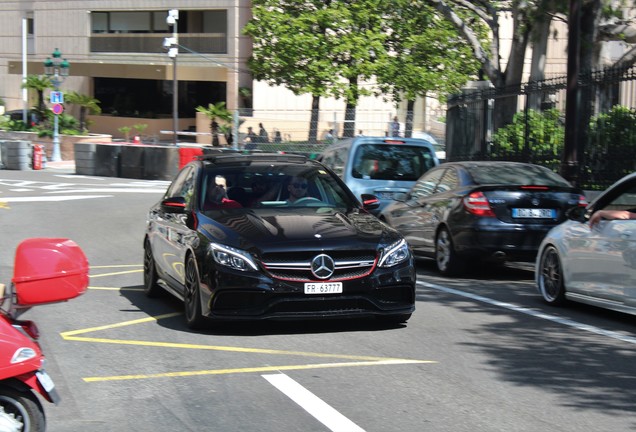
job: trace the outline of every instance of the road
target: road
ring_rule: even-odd
[[[636,428],[636,326],[633,317],[580,305],[559,309],[544,305],[535,290],[531,265],[523,264],[483,268],[461,280],[438,277],[430,261],[418,262],[417,310],[406,326],[386,327],[370,321],[325,321],[241,324],[194,332],[185,327],[181,303],[171,298],[147,299],[142,292],[142,243],[146,210],[164,193],[166,182],[76,176],[63,170],[48,169],[41,171],[0,171],[0,230],[4,246],[0,253],[0,274],[4,282],[10,281],[14,250],[21,239],[38,236],[72,238],[85,250],[92,269],[88,293],[69,302],[32,308],[22,316],[38,322],[49,371],[63,399],[58,406],[45,403],[50,432],[163,431],[365,431],[369,432],[400,431],[628,431]]]

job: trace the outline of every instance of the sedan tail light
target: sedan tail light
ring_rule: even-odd
[[[484,217],[496,217],[485,195],[481,192],[473,192],[463,199],[463,204],[465,208],[468,212],[477,216]]]
[[[578,204],[579,207],[587,207],[588,203],[588,202],[585,196],[583,195],[579,195]]]

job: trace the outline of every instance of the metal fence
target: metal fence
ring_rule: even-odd
[[[469,160],[509,160],[533,163],[549,167],[558,173],[563,158],[565,122],[565,109],[567,77],[563,76],[541,81],[528,82],[514,88],[494,89],[486,82],[478,82],[448,100],[446,122],[446,156],[448,161]],[[579,77],[579,106],[582,112],[587,112],[590,122],[582,121],[577,126],[580,140],[577,146],[578,171],[577,176],[577,185],[590,190],[602,190],[625,175],[636,170],[636,68],[598,70]],[[506,100],[517,110],[512,124],[495,130],[493,106]]]

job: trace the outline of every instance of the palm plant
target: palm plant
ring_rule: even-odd
[[[101,114],[101,109],[99,105],[100,101],[88,95],[79,93],[74,91],[70,91],[65,96],[66,103],[77,105],[80,107],[79,120],[79,128],[82,132],[87,130],[87,123],[86,118],[87,114]]]
[[[213,146],[219,146],[220,144],[218,135],[219,131],[219,125],[216,120],[218,119],[226,122],[227,123],[231,123],[232,119],[232,114],[226,107],[226,102],[218,102],[215,104],[210,103],[207,108],[202,106],[196,107],[196,111],[205,114],[211,121],[210,125],[212,138],[212,142]]]
[[[46,76],[32,75],[28,75],[25,81],[22,85],[22,88],[26,88],[28,90],[35,90],[37,93],[37,105],[35,109],[39,121],[45,118],[46,105],[44,99],[44,92],[46,89],[50,89],[54,88],[53,84],[50,78]]]

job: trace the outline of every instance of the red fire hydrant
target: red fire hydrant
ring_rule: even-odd
[[[41,170],[42,168],[43,155],[44,151],[43,149],[43,145],[36,144],[34,145],[33,146],[33,157],[32,166],[33,170]]]

